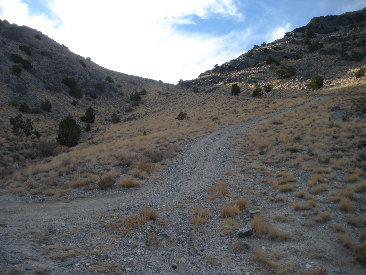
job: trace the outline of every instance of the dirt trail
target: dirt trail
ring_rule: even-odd
[[[231,154],[230,143],[234,135],[247,131],[264,121],[304,106],[295,107],[269,114],[215,131],[192,142],[167,167],[161,174],[161,181],[147,181],[141,189],[114,191],[91,198],[80,198],[70,201],[54,201],[39,203],[31,203],[12,201],[6,195],[0,196],[0,245],[2,249],[0,256],[0,265],[4,268],[13,267],[20,271],[32,273],[36,270],[52,270],[52,273],[87,273],[88,267],[96,262],[117,262],[123,271],[135,273],[170,273],[174,271],[180,273],[220,273],[230,268],[232,274],[244,272],[236,262],[223,264],[219,269],[205,270],[201,262],[206,248],[197,249],[192,241],[191,225],[189,214],[194,205],[206,205],[207,188],[223,177],[232,164],[228,159]],[[100,247],[101,243],[111,241],[112,235],[99,227],[98,218],[119,212],[125,215],[138,212],[146,203],[159,211],[160,225],[149,222],[145,231],[129,235],[125,240],[118,238],[113,239],[111,247],[102,253],[105,257],[97,257],[89,253],[62,260],[50,260],[48,251],[36,242],[32,233],[37,232],[47,232],[50,236],[52,244],[76,246],[86,251]],[[132,239],[139,244],[139,241],[145,240],[151,232],[158,232],[159,246],[154,248],[140,246],[132,252],[129,247]],[[91,237],[87,234],[100,231],[107,239]],[[72,236],[61,240],[65,233]],[[186,204],[181,208],[174,207],[178,204]],[[211,240],[219,245],[220,240]],[[177,265],[177,269],[172,269],[172,264]]]

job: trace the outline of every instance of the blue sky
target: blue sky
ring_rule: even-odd
[[[0,18],[19,25],[25,25],[37,29],[81,56],[90,57],[101,66],[124,73],[175,83],[180,79],[191,79],[214,66],[230,60],[251,49],[253,45],[271,41],[283,37],[284,33],[293,29],[307,24],[312,17],[342,13],[356,10],[366,7],[366,0],[236,0],[91,0],[0,0]]]

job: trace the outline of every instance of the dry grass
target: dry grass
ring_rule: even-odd
[[[131,231],[140,228],[149,220],[155,220],[158,218],[158,214],[152,209],[149,206],[145,205],[138,214],[129,216],[124,218],[113,218],[110,223],[107,223],[101,222],[101,226],[119,231],[122,237],[123,236],[127,234]]]
[[[349,212],[353,212],[354,210],[354,206],[352,202],[352,201],[347,198],[341,198],[340,202],[339,203],[339,208],[343,211]]]
[[[339,240],[344,247],[347,248],[352,248],[353,244],[353,242],[349,234],[347,233],[345,233],[339,236]]]
[[[353,215],[351,214],[349,215],[348,216],[348,220],[347,220],[349,224],[354,225],[352,226],[357,226],[359,223],[359,219]]]
[[[366,243],[365,241],[360,245],[355,247],[355,257],[357,261],[359,261],[364,267],[366,264]]]
[[[326,183],[329,181],[326,178],[319,174],[313,174],[309,180],[308,180],[307,184],[309,187],[313,187],[315,184],[320,183]]]
[[[329,187],[328,184],[317,184],[319,185],[315,185],[311,187],[310,192],[312,194],[319,194],[319,193],[327,191]]]
[[[220,266],[221,264],[218,258],[213,256],[207,256],[206,258],[206,262],[211,265],[214,266]]]
[[[246,199],[244,198],[240,198],[242,199],[238,199],[235,204],[236,204],[239,209],[240,210],[241,210],[251,207],[251,206],[250,202]]]
[[[256,248],[254,251],[254,259],[258,261],[263,264],[273,272],[276,273],[284,273],[280,271],[282,270],[283,271],[284,269],[277,261],[280,256],[277,254],[271,253],[264,250],[260,248]]]
[[[301,203],[295,202],[293,206],[293,209],[297,211],[307,210],[311,209],[316,206],[316,204],[314,200],[308,200],[307,202],[303,203]]]
[[[280,185],[277,187],[278,191],[283,192],[289,192],[294,190],[295,186],[295,184],[283,184],[285,185]]]
[[[323,223],[329,220],[331,215],[330,214],[328,211],[326,212],[324,212],[317,215],[313,218],[314,221],[318,223]]]
[[[232,218],[228,218],[226,219],[225,219],[224,223],[221,228],[225,235],[233,235],[234,233],[234,231],[238,224],[236,220]]]
[[[53,253],[49,258],[53,260],[60,260],[64,261],[71,258],[74,258],[80,255],[85,251],[75,246],[68,246],[52,245],[48,245],[50,246],[45,246],[45,249],[52,251]]]
[[[119,184],[121,187],[132,188],[138,188],[142,186],[140,182],[136,181],[134,178],[130,177],[126,178],[122,178],[119,183]]]
[[[212,199],[228,197],[230,194],[227,188],[227,185],[222,182],[217,182],[214,186],[210,187],[209,186],[208,192],[210,196]]]
[[[260,236],[266,234],[268,231],[268,226],[264,219],[263,215],[255,215],[251,221],[251,226],[253,230],[255,235]]]
[[[239,207],[237,205],[233,205],[231,206],[224,206],[221,211],[221,217],[226,218],[234,217],[240,213]]]
[[[210,216],[210,213],[208,209],[203,208],[196,206],[193,208],[193,212],[191,215],[191,221],[193,225],[194,229],[205,224],[208,220]]]
[[[108,190],[106,189],[112,188],[115,182],[115,180],[110,176],[109,176],[102,178],[98,183],[98,185],[99,189],[104,190]]]
[[[96,262],[88,267],[88,271],[92,273],[98,274],[118,274],[116,275],[122,274],[120,266],[121,265],[115,262]]]

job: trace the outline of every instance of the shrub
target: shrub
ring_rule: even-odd
[[[263,95],[262,89],[259,87],[258,87],[253,91],[252,96],[253,97],[259,97]]]
[[[224,66],[218,66],[218,65],[217,63],[214,67],[213,71],[214,73],[218,73],[221,74],[226,72],[224,71],[226,71]]]
[[[42,101],[41,102],[41,109],[47,112],[51,112],[52,108],[52,104],[51,104],[50,100],[46,99]]]
[[[108,176],[109,177],[106,177],[102,179],[98,182],[98,185],[99,189],[103,190],[107,190],[108,188],[112,188],[115,182],[115,181],[112,177]]]
[[[97,97],[96,93],[94,92],[93,93],[92,92],[90,96],[92,99],[96,99]]]
[[[30,109],[27,103],[26,102],[22,102],[20,106],[19,107],[19,111],[25,113],[29,113],[30,111]]]
[[[147,93],[146,89],[143,88],[139,94],[142,95],[146,95]]]
[[[130,95],[130,100],[133,101],[141,101],[141,97],[139,93],[137,92],[133,93]]]
[[[83,60],[79,60],[80,63],[83,68],[86,68],[86,65],[84,61]]]
[[[86,111],[84,115],[85,116],[80,117],[80,118],[83,122],[90,123],[94,123],[95,119],[95,115],[94,111],[92,107],[89,107]]]
[[[105,90],[105,83],[103,82],[98,82],[96,85],[96,89],[102,92],[106,91]]]
[[[267,84],[264,85],[264,91],[267,93],[271,91],[272,89],[271,85],[267,83]]]
[[[322,48],[323,48],[323,44],[317,39],[316,39],[312,41],[308,44],[308,48],[310,52],[313,52]]]
[[[255,67],[259,65],[259,60],[256,58],[254,58],[252,62],[252,65]]]
[[[231,91],[231,95],[239,95],[240,93],[240,87],[235,83],[236,84],[232,84]]]
[[[25,53],[29,56],[31,55],[31,52],[29,47],[25,45],[21,45],[20,44],[19,49]]]
[[[41,36],[38,34],[37,34],[34,36],[37,40],[41,40]]]
[[[295,75],[296,75],[296,68],[292,66],[290,66],[280,65],[279,69],[274,73],[280,78],[283,79],[290,78]]]
[[[89,132],[90,130],[91,132],[91,127],[89,123],[86,125],[85,131]]]
[[[82,98],[82,92],[80,88],[78,86],[74,78],[69,78],[65,77],[62,81],[62,83],[69,87],[70,91],[69,90],[70,95],[74,97],[79,99]]]
[[[199,92],[199,88],[197,87],[193,87],[193,91],[194,93],[198,93]]]
[[[116,123],[120,122],[120,117],[115,113],[114,113],[111,115],[111,119],[112,123]]]
[[[34,134],[37,138],[41,137],[37,130],[34,130],[32,123],[30,119],[26,119],[26,121],[23,120],[22,115],[23,114],[19,114],[19,115],[13,118],[10,118],[10,122],[13,127],[12,130],[15,135],[22,136],[23,134],[27,136]]]
[[[276,63],[276,59],[271,55],[267,55],[266,58],[266,64],[269,64]]]
[[[36,146],[36,150],[37,154],[40,158],[43,158],[53,156],[57,153],[55,152],[57,144],[54,142],[50,142],[42,141]]]
[[[17,65],[13,65],[11,68],[12,73],[18,77],[21,75],[22,68]]]
[[[113,79],[109,76],[108,76],[104,79],[110,83],[114,83]]]
[[[125,178],[121,179],[119,185],[120,183],[120,186],[128,188],[137,187],[141,187],[141,183],[137,181],[134,178],[130,177],[129,178]]]
[[[77,100],[73,100],[71,103],[71,105],[75,106],[79,103],[78,102]]]
[[[360,78],[364,76],[365,74],[365,69],[364,68],[360,68],[355,74],[356,79],[357,78]]]
[[[56,139],[59,144],[64,145],[71,147],[77,145],[80,138],[81,131],[80,127],[73,118],[70,115],[67,117],[59,123],[58,136]]]
[[[317,90],[321,88],[322,86],[323,88],[323,83],[324,79],[323,77],[317,74],[314,74],[311,79],[311,81],[310,86],[312,90]]]
[[[13,61],[15,63],[22,63],[23,59],[20,55],[16,54],[11,54],[10,57],[11,61]]]
[[[180,112],[177,117],[177,118],[175,119],[180,120],[188,119],[187,113],[183,112]]]
[[[32,68],[32,66],[29,60],[24,59],[20,56],[16,54],[12,54],[11,53],[10,58],[14,63],[18,63],[22,64],[22,65],[25,70],[31,70]]]

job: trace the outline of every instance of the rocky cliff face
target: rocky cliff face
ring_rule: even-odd
[[[223,85],[234,83],[251,84],[260,86],[269,83],[275,84],[277,78],[275,74],[279,64],[294,66],[298,70],[295,78],[296,82],[301,85],[291,85],[295,88],[302,88],[306,89],[306,82],[315,73],[320,73],[329,81],[333,80],[343,75],[347,69],[358,66],[365,60],[366,54],[366,9],[337,16],[315,17],[306,26],[296,29],[286,34],[283,38],[268,44],[263,43],[261,46],[257,46],[235,59],[214,68],[203,73],[196,79],[190,81],[180,82],[182,86],[193,88],[208,92],[212,91]]]

